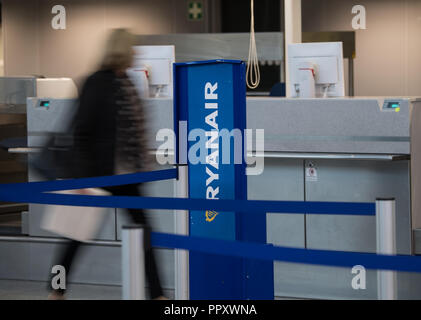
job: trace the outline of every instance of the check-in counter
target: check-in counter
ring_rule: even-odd
[[[0,183],[8,183],[27,182],[27,169],[25,163],[26,157],[24,155],[10,154],[2,142],[13,143],[15,137],[26,137],[27,133],[26,126],[26,97],[35,94],[36,90],[34,79],[29,77],[0,77]],[[20,212],[27,210],[27,204],[22,204],[6,203],[0,202],[0,215],[6,222],[9,218],[14,221],[18,221]],[[0,232],[5,234],[9,233],[16,234],[20,234],[20,227],[16,224],[13,228],[0,226]]]
[[[258,199],[314,201],[339,201],[372,202],[379,197],[394,197],[397,201],[397,222],[398,252],[404,254],[414,253],[411,238],[411,229],[419,228],[421,222],[415,213],[411,214],[411,210],[417,212],[416,196],[411,200],[411,180],[413,192],[418,186],[418,171],[416,165],[418,154],[418,141],[421,137],[418,128],[418,116],[421,100],[414,98],[382,98],[292,99],[261,97],[248,97],[247,102],[247,127],[251,129],[264,129],[264,151],[265,169],[260,176],[249,176],[249,199]],[[286,234],[293,233],[293,237],[282,236],[283,240],[276,241],[282,245],[301,245],[306,247],[369,252],[375,251],[374,217],[346,217],[310,215],[295,219],[302,221],[293,228],[284,226]],[[155,141],[156,132],[162,128],[172,128],[172,101],[164,99],[146,101],[150,116],[150,140],[155,149],[161,142]],[[282,177],[281,171],[287,175]]]
[[[419,161],[421,141],[420,122],[421,100],[416,98],[386,98],[382,97],[323,99],[292,99],[265,97],[247,97],[247,127],[251,129],[264,129],[264,154],[256,155],[264,157],[265,164],[263,174],[255,176],[248,176],[248,199],[258,200],[373,202],[380,197],[392,197],[396,199],[396,216],[397,250],[399,254],[413,254],[415,250],[412,234],[413,230],[420,227],[419,202],[416,193],[420,188],[421,173],[416,165]],[[316,215],[298,214],[269,214],[267,216],[267,241],[276,245],[305,248],[375,253],[376,249],[376,235],[375,216]],[[275,262],[275,292],[277,296],[317,297],[376,298],[376,272],[367,270],[367,290],[357,292],[351,287],[352,271],[345,268],[332,268]],[[155,140],[154,134],[161,128],[172,128],[172,100],[147,100],[146,105],[151,114],[151,142]],[[399,296],[406,297],[420,296],[421,278],[416,275],[399,273]],[[161,142],[154,142],[156,148]]]
[[[264,97],[247,97],[247,127],[251,129],[264,129],[264,153],[256,155],[264,158],[264,170],[262,174],[248,177],[248,199],[258,200],[374,202],[378,197],[394,197],[396,201],[396,218],[397,249],[399,254],[411,254],[415,252],[411,231],[420,227],[417,193],[420,173],[416,165],[421,153],[419,140],[421,136],[419,125],[421,100],[414,98],[382,98],[292,99]],[[375,216],[316,215],[304,214],[267,214],[267,241],[276,245],[304,248],[363,252],[376,252]],[[284,296],[327,298],[376,298],[376,272],[367,270],[367,290],[353,290],[351,284],[353,276],[350,269],[275,262],[275,296]],[[163,142],[156,140],[156,133],[163,128],[173,129],[173,104],[171,99],[150,99],[145,101],[145,107],[148,112],[149,139],[152,152]],[[398,298],[421,298],[421,277],[415,274],[398,273]],[[150,213],[156,231],[174,232],[173,211]],[[152,196],[174,196],[173,181],[160,181],[148,184],[146,194]],[[107,222],[103,239],[120,239],[119,227],[127,221],[117,208],[115,218]],[[168,287],[172,287],[174,270],[173,256],[169,250],[161,256],[166,260],[163,276]],[[32,236],[46,235],[34,223]]]
[[[265,154],[270,172],[271,164],[281,167],[283,162],[288,163],[289,174],[296,171],[295,178],[278,177],[278,187],[274,175],[280,174],[265,172],[262,176],[250,177],[250,198],[269,197],[268,190],[288,190],[286,194],[278,194],[278,200],[373,202],[379,197],[396,197],[397,229],[397,245],[398,253],[409,254],[413,252],[411,240],[411,223],[415,228],[418,216],[411,214],[411,206],[417,207],[416,199],[411,199],[411,182],[417,187],[417,170],[411,170],[411,161],[417,161],[415,152],[418,140],[416,115],[421,101],[416,99],[399,98],[298,99],[249,98],[247,106],[248,128],[256,129],[265,128]],[[291,219],[297,221],[282,224],[279,234],[296,229],[297,234],[302,234],[301,241],[295,235],[296,241],[287,238],[275,240],[279,245],[299,245],[310,248],[367,252],[375,252],[375,217],[330,216],[326,215],[306,215],[301,218],[297,217]],[[268,187],[258,194],[253,194],[254,184],[267,183]],[[290,194],[294,188],[298,191],[294,194]]]
[[[261,176],[250,176],[248,180],[249,199],[317,201],[373,202],[379,197],[392,197],[396,199],[396,220],[397,250],[399,254],[412,254],[415,250],[411,231],[419,227],[419,201],[417,196],[421,175],[416,165],[419,161],[421,100],[414,98],[372,98],[307,99],[249,98],[247,104],[248,129],[265,129],[265,170]],[[268,241],[277,245],[305,248],[375,253],[376,248],[376,234],[375,217],[368,216],[316,215],[289,215],[269,214],[267,218]],[[351,270],[344,268],[333,268],[281,263],[275,262],[275,291],[277,295],[317,297],[376,298],[376,271],[367,271],[367,290],[353,290],[351,285],[352,277]],[[419,296],[420,277],[417,275],[398,273],[399,297]]]

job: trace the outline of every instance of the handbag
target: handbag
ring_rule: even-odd
[[[86,242],[96,238],[107,217],[108,208],[88,207],[53,205],[48,205],[43,215],[41,223],[41,228],[48,231],[63,237],[75,240],[82,242]],[[94,188],[87,189],[59,191],[53,193],[103,196],[110,195],[110,193],[102,189]]]

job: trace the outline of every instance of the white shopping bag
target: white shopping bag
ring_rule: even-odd
[[[61,236],[83,242],[94,239],[98,234],[107,217],[108,208],[84,207],[54,205],[48,205],[42,219],[41,228]],[[96,188],[90,188],[88,189],[59,191],[54,193],[69,194],[88,195],[103,196],[110,195],[110,193],[104,190]]]

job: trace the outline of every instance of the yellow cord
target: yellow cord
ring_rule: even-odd
[[[246,76],[246,80],[248,88],[255,89],[259,86],[260,82],[260,73],[258,57],[257,53],[254,26],[254,0],[251,0],[251,26],[250,35],[249,52],[247,65]]]

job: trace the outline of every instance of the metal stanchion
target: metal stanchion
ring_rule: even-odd
[[[189,300],[189,254],[187,250],[175,250],[175,300]],[[178,179],[175,184],[175,193],[177,198],[188,198],[188,166],[178,166]],[[182,210],[177,210],[175,214],[175,224],[176,234],[184,235],[188,235],[189,226],[188,211]]]
[[[394,255],[396,254],[396,227],[395,204],[395,199],[393,198],[384,199],[378,198],[376,201],[376,238],[377,254]],[[379,300],[397,300],[397,286],[396,271],[389,271],[377,270],[377,295]]]
[[[122,296],[123,300],[145,300],[145,272],[144,261],[145,257],[144,248],[144,240],[145,230],[142,225],[133,225],[131,226],[124,226],[122,229]]]

